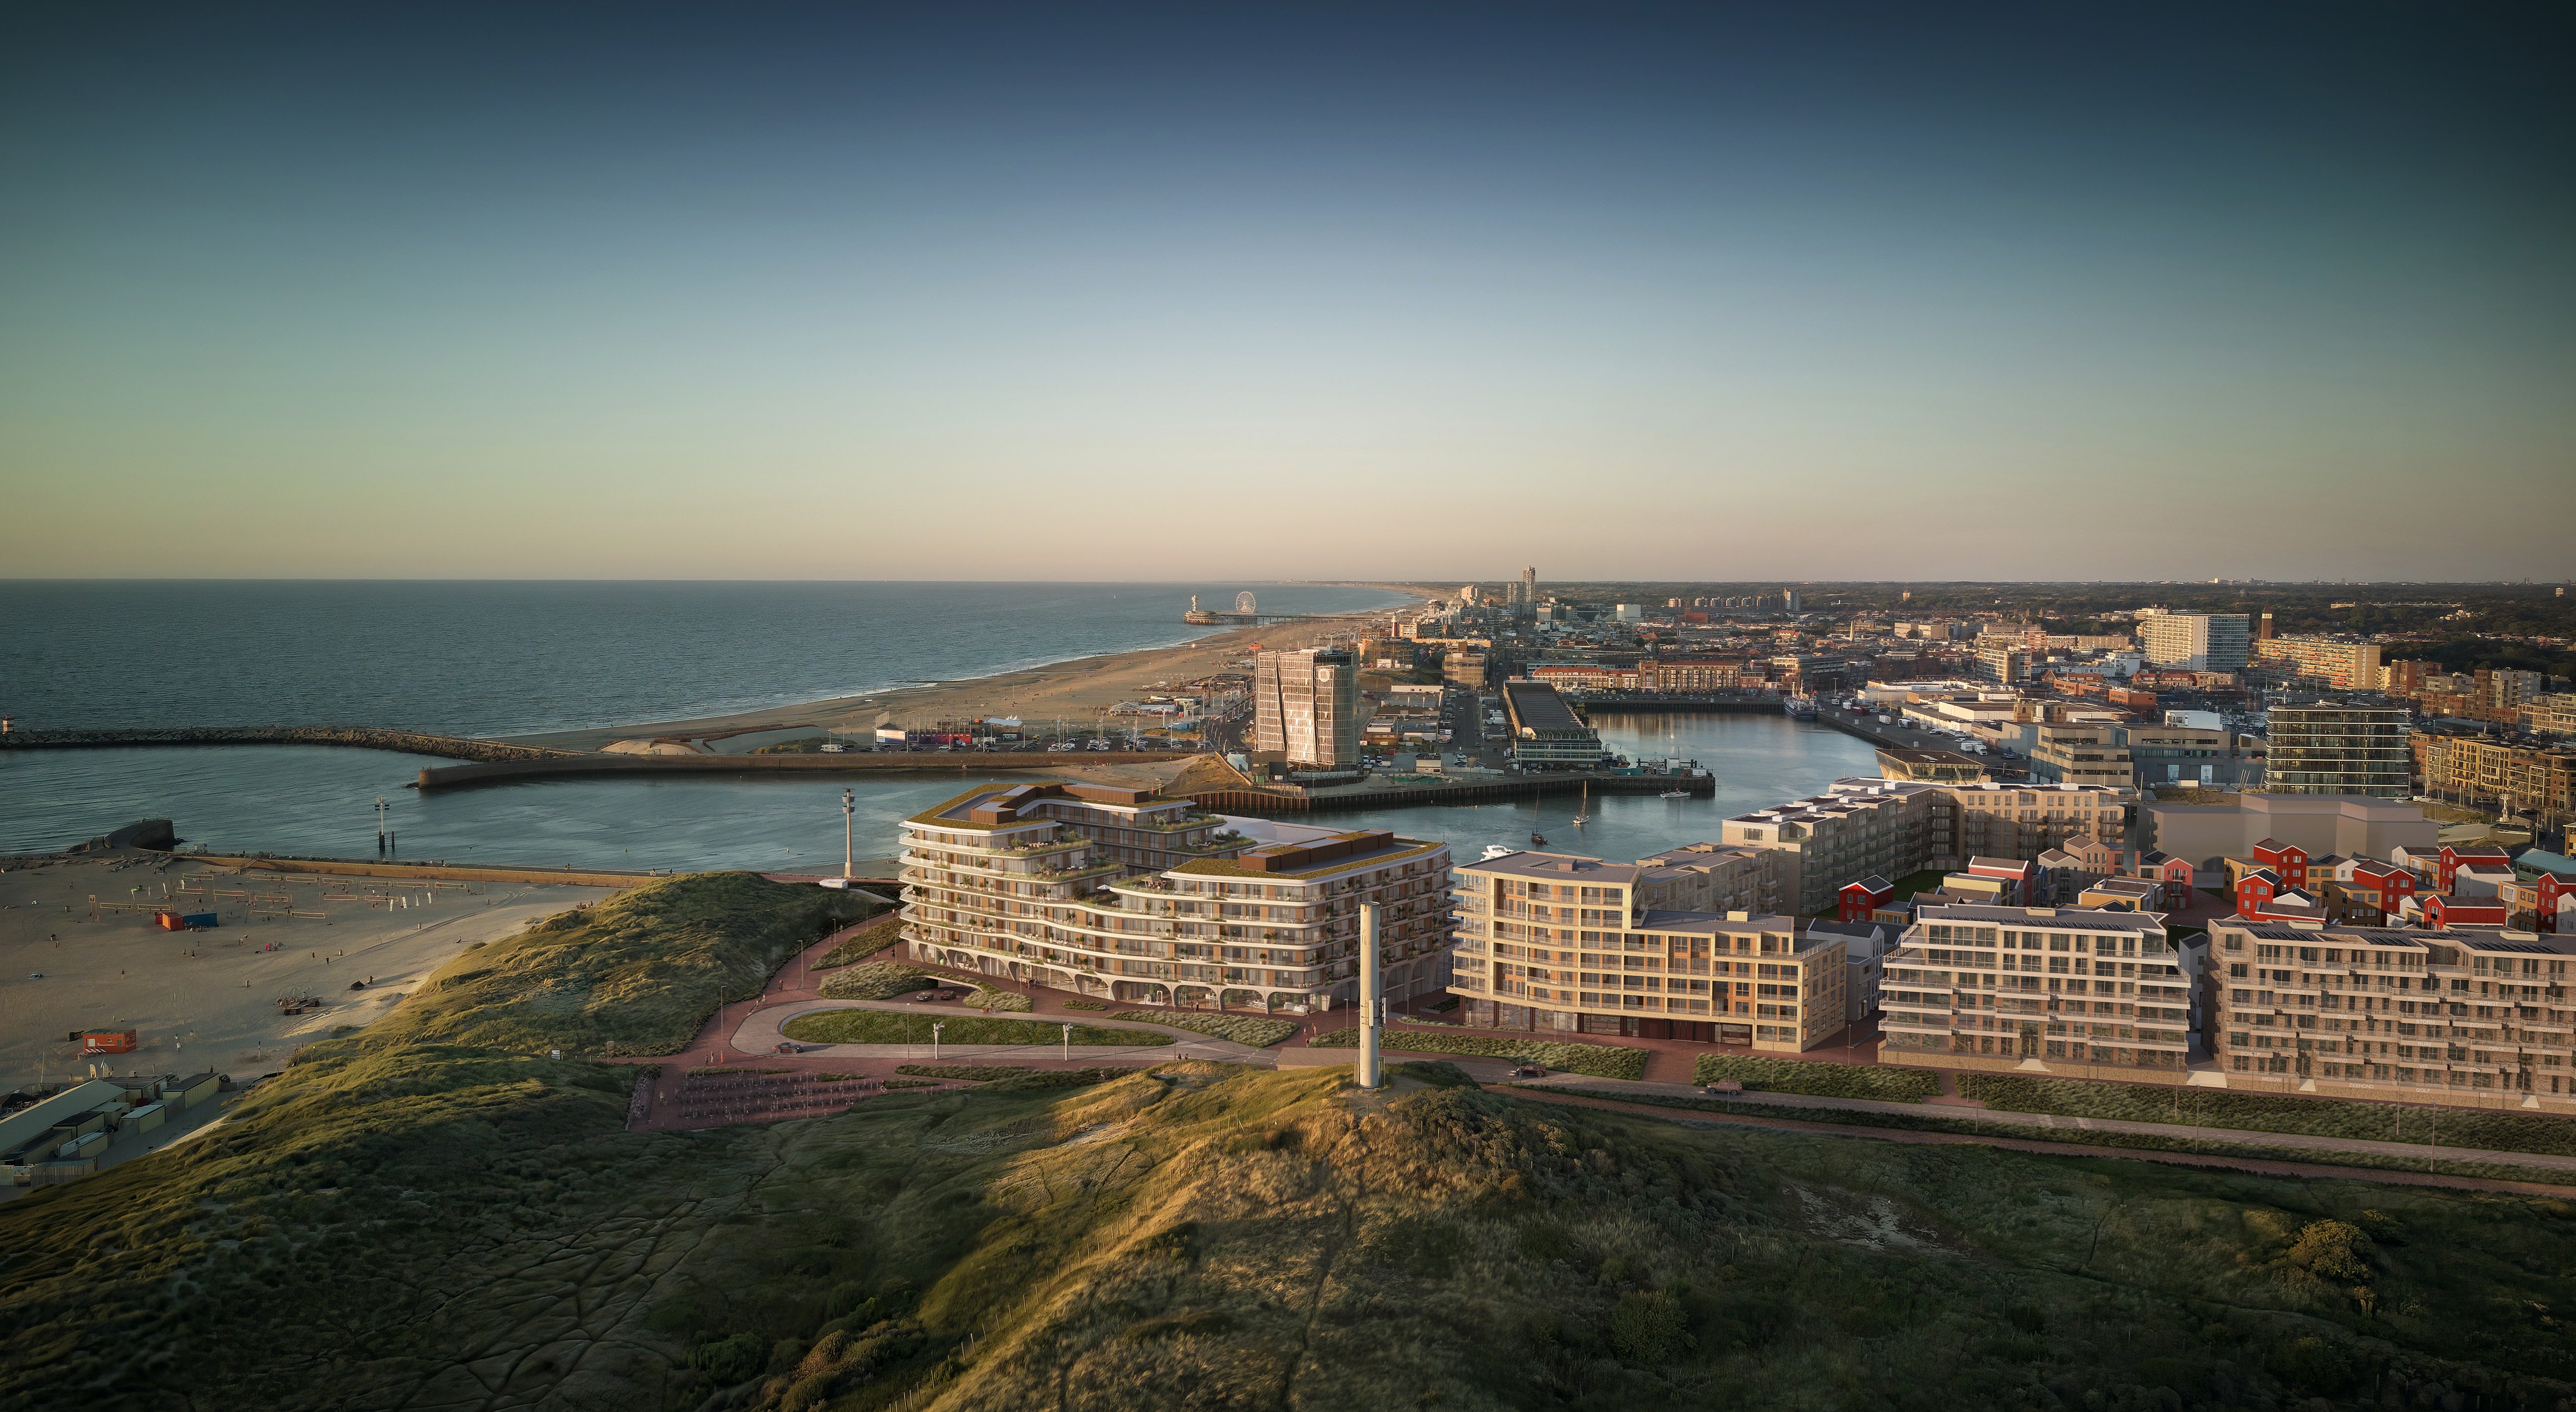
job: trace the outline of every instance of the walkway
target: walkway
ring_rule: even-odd
[[[1919,1131],[1679,1109],[1554,1092],[1528,1084],[1512,1084],[1496,1090],[1540,1102],[1601,1109],[1689,1126],[1751,1126],[1919,1145],[1979,1145],[2051,1155],[2085,1158],[2113,1158],[2304,1179],[2326,1179],[2576,1198],[2576,1187],[2445,1175],[2389,1169],[2344,1167],[2212,1154],[2107,1147],[1970,1134]]]
[[[771,1056],[786,1039],[782,1027],[798,1015],[818,1011],[857,1009],[901,1014],[918,1020],[918,1044],[855,1043],[812,1046],[804,1054],[832,1058],[898,1058],[910,1062],[933,1062],[935,1052],[929,1025],[938,1021],[963,1019],[1030,1020],[1030,1015],[985,1011],[954,1003],[817,998],[762,1007],[745,1017],[728,1038],[736,1053]],[[940,1062],[1045,1059],[1151,1064],[1189,1058],[1269,1067],[1271,1057],[1266,1051],[1174,1027],[1104,1019],[1049,1016],[1034,1022],[1051,1027],[1064,1023],[1175,1036],[1175,1043],[1126,1046],[1071,1044],[937,1044],[936,1057]]]
[[[2103,1119],[1991,1109],[1964,1110],[1953,1105],[1920,1104],[1768,1092],[1729,1095],[1728,1101],[1779,1107],[1913,1115],[2020,1127],[2152,1136],[2187,1142],[2261,1146],[2322,1153],[2364,1154],[2420,1161],[2508,1165],[2576,1174],[2576,1157],[2225,1128]],[[1562,1073],[1523,1083],[1528,1088],[1582,1088],[1687,1097],[1706,1097],[1703,1089],[1687,1084],[1621,1080]],[[2093,1149],[2135,1154],[2138,1148]]]

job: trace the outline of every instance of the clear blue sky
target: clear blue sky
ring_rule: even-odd
[[[1497,577],[1534,562],[1548,578],[2485,577],[2568,574],[2576,551],[2576,29],[2563,6],[1294,6],[491,6],[211,11],[64,6],[18,13],[0,68],[0,575],[970,578]]]

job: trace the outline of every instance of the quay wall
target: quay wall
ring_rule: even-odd
[[[1781,699],[1776,695],[1687,694],[1615,695],[1569,692],[1563,694],[1570,705],[1587,714],[1596,713],[1782,714]]]
[[[856,752],[834,755],[671,755],[653,756],[555,753],[544,758],[520,758],[421,770],[416,787],[424,792],[552,778],[624,776],[713,775],[756,776],[888,773],[935,774],[1038,770],[1059,771],[1075,765],[1147,763],[1191,758],[1191,752],[972,752],[942,754],[922,752]]]
[[[634,887],[668,877],[673,874],[610,870],[552,869],[356,860],[291,859],[243,855],[187,854],[188,861],[236,867],[246,872],[258,872],[466,882],[542,883],[615,888]]]
[[[144,745],[156,746],[289,744],[355,747],[480,762],[510,762],[579,757],[570,751],[391,729],[330,726],[253,726],[247,727],[129,728],[114,729],[15,731],[0,737],[0,748],[23,749],[103,748]]]
[[[1595,794],[1660,794],[1678,787],[1699,798],[1714,797],[1715,780],[1708,776],[1572,775],[1514,777],[1506,780],[1415,785],[1330,792],[1244,788],[1188,792],[1186,796],[1201,807],[1216,812],[1257,815],[1504,801],[1576,793],[1588,785]]]

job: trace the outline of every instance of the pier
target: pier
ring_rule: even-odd
[[[134,728],[82,730],[21,730],[0,734],[0,749],[61,749],[160,746],[317,745],[369,749],[478,762],[514,762],[578,758],[575,752],[402,730],[337,726],[247,726],[239,727]]]

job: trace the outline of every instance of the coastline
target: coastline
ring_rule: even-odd
[[[1224,629],[1178,644],[1074,658],[980,676],[896,687],[848,696],[708,716],[494,737],[503,743],[595,752],[615,741],[809,725],[840,731],[863,731],[883,722],[917,727],[987,715],[1018,716],[1027,721],[1089,721],[1111,706],[1155,690],[1231,670],[1255,649],[1285,650],[1311,646],[1406,605],[1267,626]],[[1429,591],[1392,585],[1368,585],[1429,600]]]

